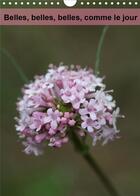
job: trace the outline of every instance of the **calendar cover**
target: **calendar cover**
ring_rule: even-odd
[[[140,196],[140,158],[139,154],[140,144],[139,108],[140,102],[140,0],[0,0],[0,78],[1,83],[0,142],[1,156],[0,177],[1,181],[0,190],[2,196],[100,196]]]

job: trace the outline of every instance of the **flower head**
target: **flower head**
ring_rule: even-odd
[[[115,102],[109,92],[110,91],[105,91],[105,86],[102,78],[96,76],[91,70],[83,69],[79,66],[72,66],[70,67],[62,65],[58,66],[50,65],[50,68],[45,75],[35,77],[34,81],[26,85],[22,91],[24,96],[17,102],[17,109],[19,113],[19,117],[15,119],[17,120],[16,128],[19,136],[23,141],[25,148],[24,152],[28,154],[32,154],[38,155],[43,153],[43,149],[46,144],[51,147],[60,147],[69,141],[69,133],[72,126],[75,130],[80,137],[84,137],[86,133],[93,138],[93,146],[98,141],[102,140],[104,144],[117,137],[118,131],[116,125],[117,118],[119,117],[119,108],[116,109]]]

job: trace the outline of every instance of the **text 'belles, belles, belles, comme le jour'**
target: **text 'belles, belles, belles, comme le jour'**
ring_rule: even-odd
[[[86,15],[82,16],[78,15],[70,15],[72,14],[62,15],[58,14],[57,16],[51,15],[40,14],[40,15],[31,14],[30,16],[17,14],[12,15],[10,14],[4,14],[3,16],[5,21],[49,21],[53,22],[60,21],[76,21],[80,22],[85,21],[83,22],[90,21],[119,21],[123,22],[128,21],[135,21],[139,18],[138,17],[137,15],[126,15],[122,14],[116,15],[118,14],[110,15]]]

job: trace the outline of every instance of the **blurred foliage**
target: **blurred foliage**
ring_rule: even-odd
[[[50,195],[57,196],[66,196],[69,188],[71,187],[73,181],[73,177],[68,169],[66,168],[62,170],[61,168],[54,168],[53,171],[45,172],[44,175],[40,176],[42,177],[34,183],[29,184],[25,190],[24,194],[29,196],[32,195],[37,196],[41,195],[52,196]],[[69,176],[69,179],[68,176],[67,177],[68,174]]]
[[[21,94],[22,81],[9,60],[6,56],[1,55],[1,115],[1,147],[2,151],[1,155],[2,161],[1,174],[2,196],[27,196],[38,195],[57,196],[55,195],[82,196],[95,195],[97,196],[108,195],[100,183],[97,177],[91,171],[80,155],[75,152],[71,144],[63,146],[63,148],[55,150],[46,148],[46,152],[42,157],[27,156],[22,152],[23,148],[16,135],[14,124],[14,116],[16,116],[16,100]],[[113,142],[103,147],[100,144],[92,148],[93,155],[114,183],[119,191],[125,196],[140,195],[140,188],[139,184],[140,178],[140,158],[139,154],[140,144],[139,108],[140,92],[140,26],[112,26],[107,33],[102,52],[101,65],[100,69],[101,75],[106,76],[105,81],[107,85],[107,89],[114,89],[113,95],[121,109],[121,113],[125,115],[125,119],[119,119],[118,126],[121,131],[121,139]],[[10,53],[26,74],[31,81],[35,75],[45,73],[49,63],[56,63],[63,62],[67,64],[80,64],[83,66],[90,66],[94,67],[97,46],[102,27],[100,26],[74,26],[61,27],[23,26],[19,27],[13,26],[9,27],[3,26],[1,29],[1,40],[0,47],[4,48]]]

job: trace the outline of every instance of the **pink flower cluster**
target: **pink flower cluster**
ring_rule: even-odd
[[[46,75],[40,76],[36,76],[34,81],[24,86],[23,93],[23,97],[17,102],[17,109],[19,113],[19,118],[16,118],[17,124],[16,129],[20,138],[22,138],[25,149],[25,153],[38,155],[43,153],[43,149],[46,144],[51,147],[60,147],[69,140],[69,135],[72,126],[80,137],[84,137],[86,133],[93,138],[93,145],[95,145],[98,140],[102,140],[104,144],[117,137],[118,131],[116,127],[116,121],[119,116],[119,108],[116,107],[112,97],[109,93],[111,91],[105,91],[105,86],[102,81],[103,79],[94,75],[92,70],[83,69],[79,66],[72,66],[70,67],[62,65],[58,66],[51,65]]]

